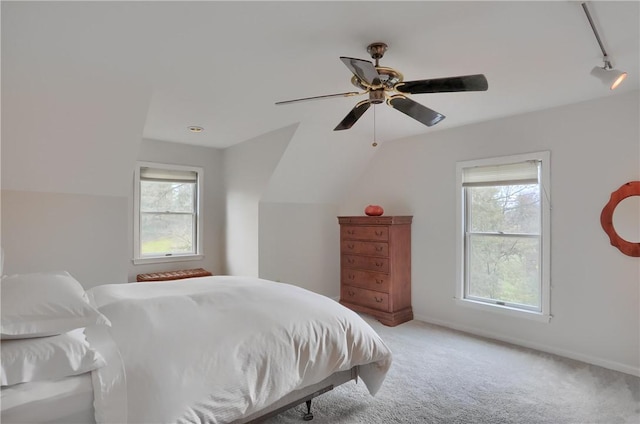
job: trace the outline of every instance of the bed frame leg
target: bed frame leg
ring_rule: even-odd
[[[311,399],[306,401],[307,411],[307,412],[303,417],[303,418],[305,421],[309,421],[313,419],[313,415],[311,412]]]

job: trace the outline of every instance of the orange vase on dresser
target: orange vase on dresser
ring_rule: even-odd
[[[411,228],[412,216],[345,216],[338,218],[340,227],[341,275],[341,290],[340,303],[353,310],[371,315],[385,325],[394,326],[413,319],[411,303]]]

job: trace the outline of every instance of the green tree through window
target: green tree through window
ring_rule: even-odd
[[[468,207],[468,229],[467,234],[468,248],[468,295],[475,298],[492,299],[500,302],[526,305],[538,309],[540,304],[539,275],[538,263],[540,244],[540,201],[538,185],[508,185],[466,188]]]
[[[141,255],[161,255],[175,253],[194,253],[194,234],[195,202],[196,186],[195,182],[175,182],[141,181]]]

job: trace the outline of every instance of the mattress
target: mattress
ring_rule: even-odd
[[[66,424],[81,423],[95,423],[93,403],[94,399],[91,372],[54,381],[42,381],[19,384],[1,388],[1,409],[0,420],[3,424],[22,423],[32,423],[41,422]]]

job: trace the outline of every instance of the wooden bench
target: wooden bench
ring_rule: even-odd
[[[211,276],[212,273],[202,268],[198,268],[194,269],[188,269],[184,270],[170,271],[153,273],[137,274],[137,282],[149,282],[164,281],[175,280],[198,277]]]

